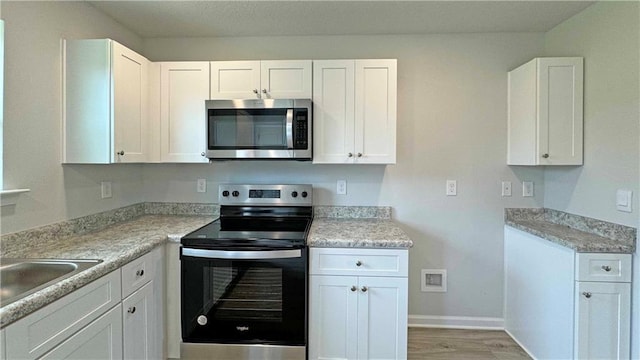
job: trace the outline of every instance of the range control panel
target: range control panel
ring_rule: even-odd
[[[313,189],[311,184],[290,185],[249,185],[221,184],[219,187],[219,205],[263,205],[276,206],[280,205],[285,206],[312,206]]]

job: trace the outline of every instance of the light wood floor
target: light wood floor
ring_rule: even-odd
[[[479,359],[486,360],[516,360],[531,359],[521,347],[512,340],[510,336],[503,331],[479,330],[442,329],[422,328],[409,328],[408,337],[408,360],[415,360],[429,359],[438,360],[475,360]]]

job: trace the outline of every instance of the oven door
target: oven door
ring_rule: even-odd
[[[184,343],[224,343],[247,344],[290,345],[302,346],[306,345],[307,248],[297,249],[257,250],[218,250],[182,248],[181,257],[182,335]]]

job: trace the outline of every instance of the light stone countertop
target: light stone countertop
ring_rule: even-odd
[[[307,241],[308,246],[313,247],[347,247],[351,248],[355,247],[370,248],[409,248],[413,246],[413,242],[400,227],[390,219],[370,218],[323,218],[315,217],[312,223]]]
[[[214,220],[214,216],[143,215],[134,219],[109,226],[105,229],[78,235],[72,235],[57,241],[44,241],[41,245],[36,241],[26,241],[24,246],[12,249],[9,257],[18,258],[83,259],[100,259],[104,261],[95,266],[17,301],[0,308],[0,327],[3,327],[27,315],[122,266],[149,252],[169,240],[175,241],[184,235]]]
[[[550,209],[524,209],[505,209],[505,225],[518,229],[579,252],[590,253],[631,253],[635,252],[636,235],[637,229],[620,225]]]

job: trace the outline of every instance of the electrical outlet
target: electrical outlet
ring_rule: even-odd
[[[522,196],[525,197],[533,197],[534,195],[534,183],[530,181],[523,181],[522,186]]]
[[[457,194],[457,181],[455,180],[447,180],[446,183],[446,195],[449,196],[456,196]]]
[[[112,183],[107,181],[103,181],[102,183],[101,181],[101,195],[102,199],[108,198],[112,198]]]
[[[202,193],[206,192],[206,179],[198,179],[197,182],[197,192]]]
[[[513,196],[512,195],[512,183],[509,181],[503,181],[502,184],[502,191],[501,193],[503,197]]]
[[[618,189],[616,193],[616,207],[618,211],[627,212],[632,212],[632,190]]]
[[[347,191],[347,185],[346,180],[337,180],[337,186],[336,191],[338,195],[346,195]]]

